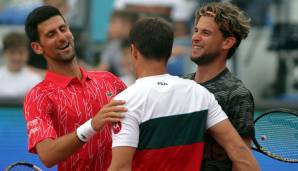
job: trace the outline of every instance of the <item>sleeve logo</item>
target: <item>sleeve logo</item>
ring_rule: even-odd
[[[121,130],[122,126],[121,122],[118,122],[113,124],[113,128],[111,129],[113,129],[113,133],[116,134],[118,134]]]

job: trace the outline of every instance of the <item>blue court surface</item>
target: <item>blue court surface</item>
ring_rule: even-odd
[[[14,108],[0,108],[0,155],[0,170],[4,170],[6,166],[14,162],[19,161],[24,161],[33,163],[40,167],[44,170],[56,170],[56,167],[49,169],[44,167],[39,160],[37,156],[32,154],[27,151],[27,138],[25,122],[23,117],[22,108],[18,107]],[[260,153],[254,151],[253,152],[257,159],[261,167],[262,171],[298,171],[298,163],[295,164],[278,161],[270,158]]]
[[[22,161],[29,162],[38,166],[43,170],[58,170],[54,168],[49,169],[43,166],[40,161],[37,155],[32,154],[28,152],[27,147],[27,138],[26,127],[23,115],[22,108],[18,107],[19,108],[0,108],[0,155],[1,153],[0,160],[0,171],[4,170],[8,165],[17,161]]]

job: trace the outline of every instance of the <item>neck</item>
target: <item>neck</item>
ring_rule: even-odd
[[[144,77],[159,75],[165,74],[167,73],[166,64],[163,62],[151,60],[146,60],[148,61],[144,62],[138,64],[136,69],[136,73],[137,79]]]
[[[48,61],[48,70],[59,74],[62,75],[72,77],[76,77],[80,79],[81,81],[82,77],[82,76],[79,65],[75,57],[71,62],[64,62],[66,63],[58,62],[54,62],[54,64]]]
[[[197,66],[197,68],[195,76],[195,81],[198,83],[203,83],[210,80],[215,77],[220,73],[226,68],[226,61],[222,62],[215,62],[207,65],[201,66]]]

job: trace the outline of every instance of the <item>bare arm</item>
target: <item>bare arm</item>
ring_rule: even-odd
[[[78,139],[75,131],[66,135],[53,139],[45,139],[36,145],[36,149],[40,159],[46,167],[51,167],[59,162],[64,160],[71,155],[85,143]],[[111,102],[102,107],[102,108],[93,118],[91,124],[94,130],[99,131],[105,123],[110,122],[119,122],[122,117],[121,113],[128,111],[123,107],[118,105],[122,105],[126,102],[113,100]]]
[[[221,122],[220,122],[214,126],[209,129],[210,133],[213,137],[225,150],[229,157],[232,161],[233,165],[233,171],[259,171],[260,169],[256,160],[252,154],[250,149],[248,146],[239,135],[234,128],[228,119],[225,120]]]
[[[251,145],[252,141],[250,137],[242,137],[242,139],[244,142],[248,147],[249,148],[251,148]]]
[[[114,147],[112,150],[112,161],[110,166],[108,170],[109,171],[131,171],[132,169],[132,162],[135,151],[136,148],[132,147]]]
[[[76,135],[74,131],[73,133],[68,134],[53,140],[54,139],[49,139],[49,138],[42,141],[36,145],[37,152],[42,163],[47,167],[51,167],[58,163],[58,162],[63,160],[65,159],[72,154],[84,144],[84,143],[79,140]]]

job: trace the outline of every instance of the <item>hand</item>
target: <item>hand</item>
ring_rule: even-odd
[[[93,128],[95,131],[99,131],[105,123],[110,122],[114,123],[118,122],[124,117],[124,113],[127,112],[127,109],[121,105],[125,104],[125,101],[121,100],[111,100],[108,104],[104,105],[101,109],[93,118],[91,124]]]

